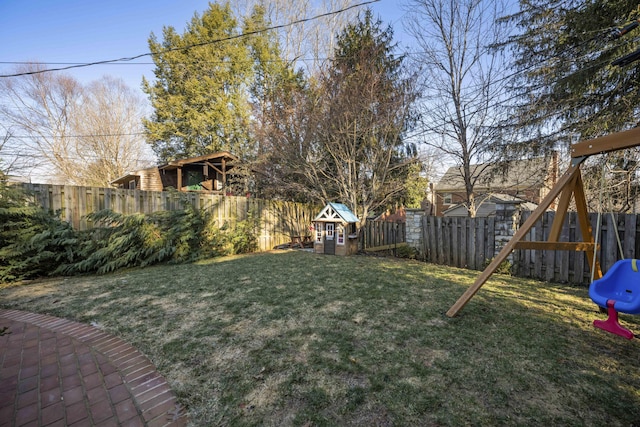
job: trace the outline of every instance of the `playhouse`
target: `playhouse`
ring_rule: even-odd
[[[322,210],[313,221],[314,235],[314,252],[319,253],[337,255],[346,255],[355,254],[358,249],[358,243],[357,224],[359,221],[352,211],[343,204],[337,203],[328,203]]]

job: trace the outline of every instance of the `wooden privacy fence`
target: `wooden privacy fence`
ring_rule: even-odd
[[[406,242],[406,223],[383,221],[367,221],[361,229],[361,234],[363,242],[363,249],[371,251],[386,250],[390,250],[402,245]]]
[[[469,269],[482,270],[499,251],[514,231],[513,218],[508,218],[504,221],[493,218],[449,218],[424,216],[422,222],[422,254],[426,261]],[[590,269],[584,252],[552,250],[515,250],[512,255],[513,273],[519,276],[563,283],[590,284]],[[640,222],[635,214],[617,214],[613,216],[608,214],[602,214],[599,238],[599,258],[602,271],[606,272],[618,259],[640,257]],[[547,241],[555,212],[547,212],[527,234],[526,241]],[[567,213],[561,233],[560,241],[582,241],[576,213]],[[590,214],[590,220],[595,233],[597,221],[597,214]],[[617,228],[623,253],[621,256],[615,232]],[[520,226],[528,218],[527,213],[514,226]]]
[[[478,270],[484,269],[486,262],[494,256],[495,248],[495,218],[438,217],[424,216],[422,221],[423,245],[422,253],[426,261],[434,263]]]
[[[75,229],[84,230],[92,227],[91,222],[87,220],[86,215],[104,209],[124,214],[142,213],[147,214],[158,211],[182,209],[183,203],[189,203],[197,209],[209,209],[217,219],[218,227],[227,222],[232,226],[237,221],[245,220],[250,212],[260,216],[259,250],[269,250],[276,246],[290,241],[292,235],[305,234],[318,208],[300,203],[272,201],[244,197],[226,196],[197,192],[161,192],[123,189],[41,184],[24,184],[25,188],[32,193],[35,201],[46,209],[59,213],[61,219],[70,223]]]
[[[529,250],[519,250],[514,252],[514,273],[520,276],[563,283],[589,284],[591,280],[591,266],[589,266],[584,252],[573,251]],[[640,232],[638,228],[637,214],[613,214],[607,213],[601,215],[601,222],[598,240],[599,246],[598,257],[603,273],[609,270],[617,260],[624,258],[631,258],[639,256]],[[547,241],[555,214],[549,211],[536,224],[527,235],[526,240]],[[577,219],[577,213],[567,213],[560,236],[560,241],[582,241],[582,237]],[[593,231],[595,234],[598,215],[592,212],[589,216]],[[623,250],[620,254],[619,242]],[[522,224],[528,215],[522,218]],[[619,239],[615,237],[617,229]]]

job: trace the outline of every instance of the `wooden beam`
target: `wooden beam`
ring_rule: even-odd
[[[564,221],[575,187],[577,178],[579,174],[576,174],[574,178],[568,183],[566,189],[561,193],[554,219],[548,238],[548,242],[555,242],[559,241],[560,235]]]
[[[577,215],[580,226],[583,242],[594,243],[595,241],[593,235],[588,213],[586,199],[581,174],[579,174],[575,189],[575,198]],[[602,271],[597,257],[592,250],[586,252],[588,262],[590,271],[592,270],[594,281],[602,277]]]
[[[512,238],[503,248],[476,280],[463,294],[446,313],[447,316],[452,317],[456,316],[459,312],[478,291],[506,258],[514,249],[516,244],[522,240],[537,221],[562,191],[572,191],[572,187],[567,185],[575,179],[575,174],[579,173],[579,166],[587,157],[576,158],[568,169],[561,177],[536,209],[525,222],[516,232]]]
[[[506,258],[512,252],[555,199],[562,194],[559,206],[562,214],[557,216],[563,221],[571,196],[575,197],[578,220],[580,224],[582,237],[585,244],[595,247],[591,226],[589,220],[584,192],[583,184],[579,168],[581,163],[591,155],[603,153],[640,146],[640,126],[633,129],[574,144],[571,148],[572,163],[569,168],[557,182],[538,207],[518,230],[513,237],[504,247],[470,287],[463,294],[445,314],[450,317],[454,317],[478,291]],[[596,253],[585,251],[591,268],[592,265],[594,280],[602,276]],[[557,240],[561,229],[555,221],[552,227],[551,240]],[[553,250],[565,244],[558,245],[559,242],[547,242]]]
[[[212,168],[216,171],[222,175],[224,173],[213,164],[207,161],[203,162],[208,166]]]
[[[613,151],[640,146],[640,126],[632,129],[593,139],[579,142],[571,146],[571,157],[575,158]]]
[[[176,169],[177,173],[177,189],[178,191],[182,191],[182,167],[179,167]]]
[[[379,251],[390,250],[407,246],[407,243],[403,242],[402,243],[392,244],[382,246],[378,246],[370,248],[365,248],[364,251],[367,252],[374,252]]]
[[[223,157],[221,161],[222,171],[222,187],[226,194],[227,190],[226,192],[227,177],[227,172],[226,161]]]

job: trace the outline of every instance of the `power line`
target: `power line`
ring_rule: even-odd
[[[235,39],[270,30],[281,28],[303,22],[343,12],[350,9],[379,1],[379,0],[370,1],[350,6],[341,10],[330,12],[312,17],[273,27],[248,33],[242,34],[219,40],[210,41],[179,48],[174,48],[158,53],[189,49],[194,47],[206,45],[228,40]],[[482,107],[465,112],[468,116],[477,114],[482,111],[488,111],[502,104],[525,96],[534,92],[538,87],[529,88],[525,91],[497,101],[492,105],[483,105]],[[493,85],[511,79],[519,74],[527,72],[545,63],[554,59],[561,59],[558,54],[542,59],[538,62],[497,79],[492,83]],[[599,38],[605,33],[616,29],[616,27],[607,27],[582,33],[583,35],[590,34],[597,34],[573,47],[578,48]],[[87,135],[67,135],[64,137],[73,138],[108,137],[131,136],[142,136],[146,133],[141,132],[137,133],[123,133]],[[86,64],[75,64],[74,66],[81,66],[96,65],[101,63],[105,63],[111,65],[136,65],[134,64],[123,64],[110,61],[99,61],[101,62]],[[424,135],[430,131],[422,128],[411,134],[407,135],[407,139]],[[605,65],[609,61],[601,61],[582,69],[587,70]],[[589,57],[593,53],[586,53],[577,58],[573,58],[574,63]],[[567,77],[560,77],[555,81],[549,82],[545,82],[545,86],[552,85],[561,81]],[[50,71],[57,71],[62,69],[48,69],[23,74],[32,74]],[[32,136],[19,136],[10,134],[6,136],[22,139],[32,138]],[[410,52],[405,52],[406,55],[418,55],[425,52],[415,51]],[[466,88],[474,90],[474,85],[471,85]],[[151,53],[147,53],[139,56],[144,56],[151,55]],[[17,74],[12,76],[24,75],[22,74]],[[10,76],[0,76],[1,77],[12,77]],[[609,51],[616,48],[610,48]],[[565,111],[562,108],[560,112]]]
[[[504,99],[497,101],[492,105],[486,105],[473,110],[466,111],[466,116],[472,116],[481,112],[491,110],[498,106],[515,99],[521,98],[534,92],[535,88],[529,88],[526,92],[514,94]],[[64,138],[88,138],[111,137],[138,136],[144,136],[145,132],[138,132],[136,133],[121,133],[99,134],[69,135],[64,135]],[[539,63],[531,65],[522,70],[516,71],[510,74],[497,79],[494,83],[505,81],[523,72],[525,72],[546,62],[553,59],[558,59],[557,55],[541,60]],[[424,135],[433,132],[425,129],[417,129],[404,137],[410,139]],[[0,140],[9,137],[20,139],[33,139],[35,136],[6,134],[7,135],[0,136]],[[584,69],[590,69],[599,67],[607,64],[609,60],[604,60],[588,66]],[[550,82],[546,82],[545,85],[552,85],[559,82],[566,77],[559,77],[556,81]],[[576,62],[588,56],[588,53],[581,57],[575,58]],[[56,135],[40,135],[40,136],[53,138]],[[472,85],[466,89],[474,90]],[[565,108],[559,112],[562,112],[569,109]],[[626,42],[631,44],[631,41]]]
[[[7,138],[26,139],[31,139],[40,137],[45,138],[90,138],[110,137],[133,136],[142,136],[146,134],[143,132],[135,132],[133,133],[116,133],[94,134],[70,135],[58,135],[48,134],[44,135],[40,134],[34,135],[16,135],[9,133],[4,135],[0,135],[0,141]]]
[[[106,156],[96,153],[78,154],[69,153],[71,154],[60,154],[50,155],[58,159],[69,161],[82,161],[93,160],[97,161],[104,160],[114,160]],[[10,157],[27,158],[34,158],[34,151],[38,151],[35,149],[26,149],[22,151],[16,148],[10,147],[9,148],[0,150],[0,162],[4,156]],[[156,162],[155,158],[142,156],[135,154],[135,157],[128,157],[124,159],[119,162],[131,162],[143,163]]]
[[[35,62],[40,65],[65,65],[65,67],[45,69],[6,75],[0,75],[0,78],[13,77],[85,67],[99,65],[115,65],[138,66],[155,65],[155,62],[129,62],[139,58],[154,55],[150,52],[132,57],[86,63],[87,62]],[[341,13],[350,9],[377,2],[381,0],[373,0],[350,6],[340,10],[329,12],[312,17],[303,19],[289,23],[237,35],[222,39],[214,40],[177,48],[173,48],[158,52],[157,54],[181,50],[185,50],[197,47],[244,37],[309,21],[336,14]],[[574,47],[579,47],[592,41],[606,33],[610,34],[621,28],[615,27],[608,27],[600,29],[587,31],[582,33],[584,35],[597,33],[597,35],[585,41]],[[537,64],[533,64],[521,70],[518,70],[495,81],[496,83],[507,80],[517,75],[525,72],[534,67],[557,57],[555,56],[543,59]],[[181,62],[172,63],[175,65],[180,64],[185,65],[196,64],[220,64],[226,61],[203,61]],[[427,52],[416,50],[407,50],[397,53],[401,56],[419,56],[427,53]],[[26,61],[0,61],[0,64],[11,65],[29,65],[35,63]],[[336,58],[302,58],[298,57],[294,60],[303,62],[321,60],[330,60]],[[281,60],[275,59],[273,60],[266,60],[263,62],[280,62]],[[578,57],[574,61],[578,62]]]
[[[253,35],[255,35],[274,30],[277,30],[311,21],[345,12],[352,9],[379,2],[381,0],[370,0],[356,4],[334,11],[332,11],[306,18],[301,19],[288,23],[265,28],[218,39],[203,42],[181,47],[172,48],[154,53],[148,52],[130,57],[126,57],[65,66],[65,67],[52,68],[12,74],[0,75],[0,78],[18,77],[20,76],[38,74],[47,72],[62,71],[70,69],[115,63],[133,61],[140,58],[167,53],[177,51],[188,50],[197,47],[205,46],[238,39]]]

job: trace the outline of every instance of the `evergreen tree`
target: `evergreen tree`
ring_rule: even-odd
[[[396,55],[391,27],[383,28],[381,21],[374,19],[370,9],[354,23],[349,25],[338,35],[334,58],[320,75],[306,81],[294,79],[278,87],[278,102],[272,104],[272,108],[261,139],[268,147],[256,171],[283,197],[295,196],[299,201],[313,201],[324,204],[330,201],[340,201],[348,205],[363,221],[371,211],[392,205],[405,197],[405,181],[411,170],[409,166],[416,161],[415,148],[405,142],[403,135],[412,123],[412,106],[416,95],[411,79],[406,76],[403,64],[404,58]]]
[[[164,27],[162,43],[152,34],[148,42],[155,64],[155,82],[143,81],[143,89],[149,96],[154,112],[152,118],[143,122],[146,129],[147,139],[160,159],[164,160],[201,155],[223,150],[242,156],[250,150],[248,129],[250,117],[248,90],[253,80],[253,65],[250,52],[245,39],[239,37],[239,25],[228,2],[222,5],[214,3],[201,15],[195,14],[182,36],[172,27]]]
[[[404,57],[396,55],[392,27],[383,28],[381,20],[375,20],[369,8],[354,24],[350,24],[338,35],[333,65],[324,75],[321,81],[325,114],[319,137],[328,174],[322,181],[329,182],[336,198],[345,202],[364,222],[370,211],[389,206],[405,196],[405,180],[410,171],[410,165],[417,161],[415,147],[403,140],[404,133],[412,124],[413,102],[417,95],[403,65]]]
[[[566,148],[571,143],[617,132],[640,125],[640,91],[638,85],[640,61],[621,66],[614,61],[640,49],[637,37],[640,33],[640,29],[631,30],[629,37],[620,37],[619,30],[640,17],[640,4],[630,0],[557,1],[521,0],[519,13],[504,20],[515,23],[523,30],[506,43],[514,49],[515,63],[514,78],[511,84],[516,100],[512,125],[520,131],[519,143],[505,145],[503,149],[510,157],[519,157],[532,153],[536,154]],[[592,157],[583,168],[588,201],[592,209],[602,209],[597,205],[598,193],[605,192],[610,203],[606,210],[629,211],[633,208],[640,189],[637,172],[640,159],[638,148],[612,153],[606,157]],[[611,166],[603,171],[602,164],[606,159]]]
[[[611,65],[615,60],[640,48],[633,38],[619,38],[614,36],[617,28],[640,17],[640,5],[635,1],[625,0],[603,1],[557,1],[521,0],[520,12],[506,19],[517,24],[522,31],[510,39],[508,45],[514,49],[515,67],[512,85],[517,100],[515,122],[522,132],[520,151],[545,150],[555,147],[556,142],[597,137],[636,126],[639,122],[640,92],[637,87],[640,61],[624,66]]]
[[[61,263],[74,262],[77,258],[77,247],[79,243],[76,233],[68,223],[60,221],[56,216],[35,204],[30,196],[19,187],[8,185],[5,179],[0,179],[0,283],[44,276],[52,274]]]
[[[268,149],[263,142],[264,131],[274,116],[275,112],[283,107],[281,94],[288,91],[293,87],[303,84],[305,78],[302,71],[295,72],[290,63],[283,58],[277,32],[273,30],[266,30],[270,25],[263,6],[255,6],[251,15],[244,20],[243,34],[248,34],[246,42],[250,52],[253,64],[253,79],[249,89],[252,118],[250,133],[251,139],[255,141],[254,150],[242,159],[246,161],[233,172],[237,175],[244,174],[245,178],[243,182],[246,187],[241,190],[266,195],[273,184],[254,177],[257,168],[256,158]]]

